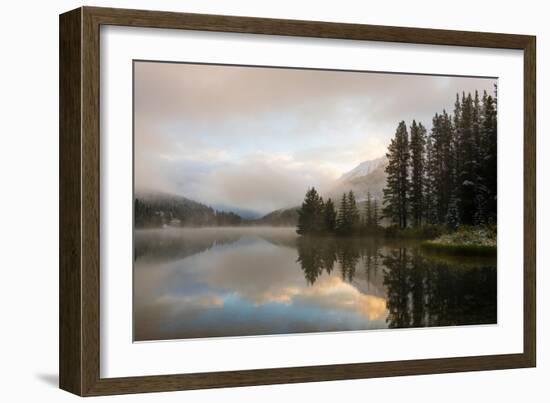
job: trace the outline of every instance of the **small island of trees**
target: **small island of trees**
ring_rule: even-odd
[[[307,191],[304,202],[298,212],[298,218],[297,233],[301,235],[343,235],[348,236],[362,234],[375,234],[381,230],[377,201],[372,199],[369,194],[366,201],[364,214],[361,214],[353,191],[343,193],[340,202],[338,210],[330,197],[325,202],[313,186]]]

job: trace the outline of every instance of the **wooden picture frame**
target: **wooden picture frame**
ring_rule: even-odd
[[[287,383],[320,381],[532,367],[536,366],[536,289],[535,274],[536,260],[536,150],[535,146],[536,120],[536,42],[534,36],[320,22],[164,12],[87,7],[82,7],[60,15],[60,295],[60,388],[78,395],[86,396]],[[100,29],[101,25],[112,25],[326,38],[524,50],[524,261],[524,302],[523,353],[498,355],[314,366],[117,378],[100,378],[100,284],[99,271],[100,225],[99,119]]]

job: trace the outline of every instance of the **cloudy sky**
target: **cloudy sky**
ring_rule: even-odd
[[[134,78],[135,92],[135,186],[137,192],[161,191],[182,195],[218,208],[240,208],[264,214],[276,209],[298,205],[308,187],[313,186],[328,190],[336,179],[363,161],[383,156],[399,121],[419,120],[430,129],[432,116],[444,108],[452,112],[456,92],[491,91],[496,80],[491,79],[354,72],[148,62],[135,62]]]

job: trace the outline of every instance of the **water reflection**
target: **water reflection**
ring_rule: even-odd
[[[320,238],[298,238],[297,243],[298,257],[297,261],[304,272],[304,275],[310,285],[314,283],[318,276],[324,272],[331,274],[336,264],[339,268],[343,280],[352,281],[358,269],[364,268],[369,279],[372,273],[376,273],[378,269],[381,244],[379,239],[363,238],[338,238],[322,237]]]
[[[496,323],[496,263],[495,259],[447,258],[424,255],[415,243],[387,243],[374,239],[298,238],[292,229],[237,228],[193,229],[136,231],[135,240],[134,297],[134,332],[136,340],[142,340],[293,333],[475,324]]]

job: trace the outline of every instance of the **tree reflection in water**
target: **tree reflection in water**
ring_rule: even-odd
[[[388,313],[386,321],[389,328],[425,327],[430,326],[448,326],[470,324],[495,324],[497,315],[496,292],[496,263],[495,259],[447,258],[425,255],[416,244],[388,245],[377,239],[341,238],[319,237],[320,238],[302,237],[297,240],[298,262],[308,283],[312,285],[325,272],[329,274],[337,269],[345,281],[352,282],[358,270],[364,270],[368,284],[373,276],[382,275]]]
[[[450,257],[426,255],[415,241],[399,242],[379,238],[297,237],[294,228],[245,228],[186,228],[137,231],[134,238],[134,321],[138,340],[147,340],[268,334],[276,334],[392,328],[494,324],[497,318],[496,258]]]

